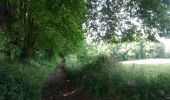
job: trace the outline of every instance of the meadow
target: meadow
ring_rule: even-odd
[[[100,98],[102,100],[169,100],[170,92],[170,65],[168,64],[144,64],[146,63],[140,64],[132,64],[134,63],[125,64],[119,63],[107,58],[103,58],[101,57],[95,61],[91,64],[89,64],[81,69],[82,68],[77,68],[80,70],[76,71],[73,71],[75,74],[72,75],[73,78],[77,83],[79,85],[85,90],[88,91],[96,97]]]

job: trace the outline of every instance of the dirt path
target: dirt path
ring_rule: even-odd
[[[80,86],[75,85],[67,73],[59,69],[55,70],[54,71],[51,75],[50,74],[47,80],[44,84],[44,86],[42,90],[42,99],[40,100],[102,100],[101,98],[92,96],[91,94],[86,91],[82,90],[80,87]],[[121,63],[128,64],[170,64],[170,59],[145,59],[143,60],[125,61],[124,61]],[[122,100],[120,95],[122,94],[120,93],[121,94],[115,97],[110,98],[109,100]]]
[[[68,78],[70,77],[65,77],[64,79],[64,83],[62,83],[63,86],[60,85],[60,83],[57,82],[62,82],[63,80],[55,82],[50,81],[50,84],[44,84],[46,85],[44,89],[42,91],[42,99],[40,100],[103,100],[102,98],[91,95],[90,93],[82,89],[78,86],[71,82],[73,81]],[[107,100],[121,100],[119,96],[114,97]]]
[[[49,76],[45,83],[44,84],[43,88],[42,89],[42,100],[94,100],[91,95],[87,92],[83,91],[80,87],[76,86],[72,83],[72,79],[71,81],[68,76],[65,72],[61,72],[58,70],[55,71],[50,75]]]

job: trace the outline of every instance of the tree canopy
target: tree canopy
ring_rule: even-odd
[[[62,53],[66,55],[75,52],[81,47],[85,37],[85,32],[83,29],[82,24],[85,23],[85,27],[88,33],[94,38],[98,40],[103,40],[108,42],[129,41],[137,40],[144,32],[150,40],[154,40],[155,33],[161,36],[168,36],[170,31],[170,22],[169,13],[170,4],[169,0],[0,0],[0,36],[1,46],[0,50],[13,58],[16,57],[27,57],[37,55],[43,55],[49,57],[59,53]]]
[[[66,55],[75,52],[81,45],[84,39],[84,32],[82,28],[82,24],[84,21],[85,16],[86,8],[84,1],[85,0],[1,0],[0,3],[0,27],[1,31],[0,36],[3,40],[4,41],[3,48],[1,48],[1,50],[10,56],[15,57],[15,56],[22,57],[27,57],[33,55],[40,54],[40,53],[47,56],[51,56],[56,54],[57,53],[62,53]]]
[[[124,37],[131,38],[135,37],[131,34],[135,33],[134,34],[142,35],[142,33],[148,34],[147,35],[150,40],[154,39],[155,34],[157,34],[161,36],[168,36],[170,31],[170,21],[169,10],[170,4],[169,0],[88,0],[88,9],[89,7],[88,14],[88,20],[86,24],[87,29],[89,34],[93,37],[98,40],[102,39],[103,40],[110,42],[116,42],[119,40],[115,37],[123,36]],[[124,38],[123,39],[122,41],[124,41]],[[130,35],[129,33],[130,30]]]

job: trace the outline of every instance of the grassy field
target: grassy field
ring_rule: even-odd
[[[81,69],[77,71],[77,70],[72,72],[72,76],[73,80],[77,82],[81,87],[95,96],[99,96],[102,100],[169,100],[170,94],[170,65],[168,64],[121,64],[104,60],[101,58],[91,64],[87,65]],[[75,65],[74,68],[75,70]]]
[[[162,74],[170,74],[170,59],[147,59],[143,60],[139,60],[129,61],[122,62],[123,67],[126,71],[127,70],[134,72],[138,72],[138,71],[143,73],[144,74],[153,77],[151,76],[155,77]]]
[[[122,69],[126,71],[124,72],[128,75],[126,77],[130,84],[133,85],[135,85],[130,88],[129,92],[131,92],[135,97],[132,96],[131,100],[170,100],[170,66],[169,62],[164,64],[156,59],[155,58],[155,63],[152,63],[154,62],[154,60],[153,58],[151,63],[150,61],[152,60],[142,60],[145,62],[139,64],[135,64],[135,60],[133,63],[130,63],[122,64]],[[128,93],[123,93],[126,94]],[[138,60],[137,62],[139,62]],[[138,99],[135,99],[136,98]]]

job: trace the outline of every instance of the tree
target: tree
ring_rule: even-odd
[[[134,33],[140,35],[143,33],[147,34],[149,39],[151,40],[156,35],[154,34],[159,34],[161,36],[168,36],[169,34],[170,19],[168,10],[170,6],[170,4],[168,0],[88,0],[88,19],[86,23],[86,26],[88,30],[88,33],[94,37],[98,40],[103,40],[109,42],[118,42],[117,37],[120,38],[122,34],[126,34],[128,30],[131,30],[138,31],[138,33]],[[136,30],[132,29],[137,26]],[[133,36],[131,35],[125,35],[128,36]]]
[[[81,45],[84,39],[84,32],[82,28],[82,24],[84,20],[85,16],[86,8],[84,1],[85,0],[2,0],[0,3],[0,13],[0,22],[1,30],[2,30],[1,34],[5,39],[5,43],[6,47],[2,49],[4,52],[10,56],[14,55],[14,57],[16,56],[26,58],[34,55],[38,53],[38,54],[42,54],[50,57],[58,53],[62,53],[66,55],[72,53],[74,53]]]

